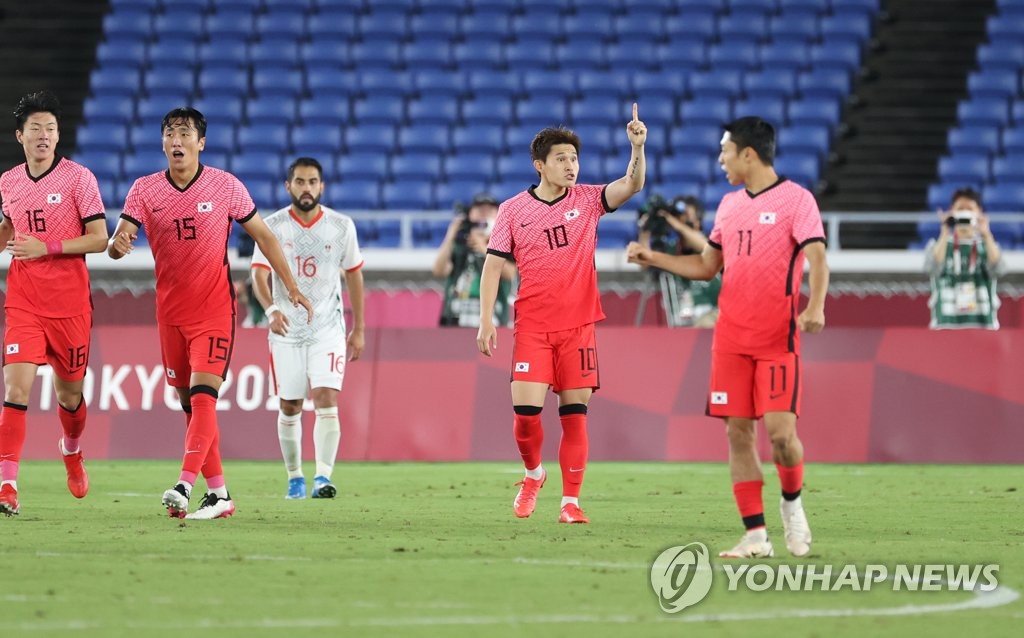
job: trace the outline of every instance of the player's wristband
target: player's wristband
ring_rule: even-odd
[[[56,241],[50,241],[46,242],[46,253],[49,255],[57,255],[63,253],[63,245],[62,241],[58,240]]]
[[[266,317],[271,318],[274,312],[279,312],[280,310],[276,304],[272,304],[272,305],[266,308],[264,312]]]

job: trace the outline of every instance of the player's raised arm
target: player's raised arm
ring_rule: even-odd
[[[120,259],[129,253],[133,250],[133,242],[137,239],[138,225],[122,217],[119,222],[109,243],[107,250],[108,256],[115,260]]]
[[[626,126],[627,135],[631,145],[631,153],[625,175],[607,186],[605,192],[608,205],[613,209],[618,208],[634,195],[644,189],[646,170],[645,147],[647,129],[644,123],[638,119],[638,103],[633,103],[633,118]]]
[[[277,240],[260,215],[255,214],[242,224],[243,228],[252,236],[261,251],[285,286],[290,301],[296,306],[301,305],[307,310],[307,323],[312,322],[313,312],[312,304],[302,293]]]

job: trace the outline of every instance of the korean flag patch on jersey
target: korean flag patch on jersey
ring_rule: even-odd
[[[710,403],[716,405],[728,405],[728,396],[726,392],[712,392],[710,398]]]
[[[530,366],[529,362],[516,362],[514,368],[516,372],[529,372]]]
[[[208,213],[213,211],[213,202],[198,202],[197,205],[197,211],[201,213]]]
[[[772,212],[761,212],[759,216],[759,224],[767,224],[774,225],[776,222],[776,213]]]
[[[62,201],[62,197],[60,193],[51,193],[47,195],[47,204],[60,204]]]
[[[565,219],[570,221],[578,217],[580,213],[578,209],[575,208],[565,213]]]

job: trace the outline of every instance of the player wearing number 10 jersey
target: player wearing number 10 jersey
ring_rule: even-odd
[[[515,259],[521,277],[516,305],[511,388],[514,414],[514,435],[527,472],[512,506],[516,517],[529,517],[534,510],[538,491],[547,478],[540,461],[543,435],[540,414],[549,387],[558,394],[560,419],[563,433],[559,450],[563,489],[559,523],[589,523],[578,503],[587,457],[586,409],[592,393],[600,385],[594,323],[604,318],[599,298],[594,260],[598,220],[602,215],[615,210],[643,188],[646,168],[644,150],[647,131],[633,104],[633,119],[625,126],[632,150],[625,176],[604,186],[578,185],[580,140],[571,130],[547,128],[537,133],[530,146],[532,162],[541,182],[501,204],[481,276],[479,350],[488,357],[497,343],[493,312],[504,260]]]
[[[67,486],[77,499],[86,496],[89,484],[78,443],[87,422],[82,390],[89,355],[92,312],[90,285],[84,254],[100,252],[106,247],[107,233],[104,208],[95,176],[85,167],[56,155],[61,114],[60,102],[52,94],[42,91],[22,97],[15,111],[16,135],[27,161],[0,175],[0,200],[4,217],[0,226],[0,243],[13,255],[7,280],[6,317],[3,357],[5,395],[0,420],[0,512],[9,516],[19,512],[17,480],[20,457],[25,437],[28,400],[39,365],[50,364],[63,434],[59,446],[67,471]]]
[[[631,261],[674,272],[690,279],[710,279],[724,267],[718,320],[713,340],[708,415],[725,419],[730,448],[729,457],[734,496],[747,532],[737,546],[719,555],[728,558],[769,557],[774,551],[766,532],[762,498],[763,478],[756,447],[755,421],[762,417],[769,436],[782,489],[780,507],[786,546],[793,555],[803,556],[810,552],[811,536],[801,498],[803,479],[803,446],[796,432],[802,382],[799,356],[800,332],[818,333],[824,328],[824,305],[829,278],[822,223],[816,202],[809,191],[779,176],[774,172],[775,134],[773,127],[758,117],[743,117],[725,126],[719,161],[731,185],[743,184],[747,188],[727,194],[719,205],[707,246],[700,256],[673,256],[653,252],[633,242],[628,250]],[[810,266],[808,304],[801,314],[798,309],[805,254]]]
[[[164,493],[162,501],[171,516],[208,520],[233,515],[235,508],[226,488],[220,456],[216,406],[218,392],[226,374],[234,341],[235,305],[226,249],[232,221],[237,221],[255,240],[284,281],[291,301],[312,310],[294,279],[278,243],[258,213],[243,183],[229,173],[200,164],[199,155],[205,145],[206,121],[202,113],[189,107],[170,110],[161,123],[163,146],[169,169],[138,179],[128,192],[120,221],[107,253],[116,260],[131,251],[138,229],[145,227],[156,266],[157,316],[163,363],[168,384],[175,388],[186,416],[185,452],[178,483]],[[201,470],[209,489],[200,507],[190,515],[187,511],[191,490]]]
[[[306,486],[301,466],[302,408],[307,392],[311,394],[315,411],[313,435],[316,464],[312,494],[314,498],[333,498],[337,491],[331,479],[341,437],[337,398],[341,389],[347,361],[359,359],[364,345],[363,261],[352,218],[319,205],[324,187],[321,164],[313,158],[303,157],[296,160],[289,166],[286,186],[293,204],[266,218],[267,225],[281,244],[288,262],[294,265],[300,288],[314,305],[314,321],[303,325],[301,318],[288,304],[283,282],[274,276],[272,290],[270,264],[258,247],[252,258],[252,277],[254,293],[265,309],[270,329],[271,368],[274,390],[280,400],[278,435],[289,483],[286,498],[306,498]],[[353,328],[347,339],[341,285],[342,277],[346,284],[352,309]]]

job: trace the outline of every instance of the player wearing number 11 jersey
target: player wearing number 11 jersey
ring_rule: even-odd
[[[106,247],[107,233],[104,208],[95,176],[85,167],[56,155],[61,111],[58,99],[45,90],[22,97],[15,111],[16,135],[27,161],[0,175],[0,200],[4,217],[0,226],[0,243],[12,256],[7,284],[3,365],[5,393],[0,419],[0,512],[9,516],[19,512],[17,481],[20,457],[25,437],[28,400],[39,365],[51,365],[63,436],[58,444],[67,470],[67,485],[76,498],[85,497],[90,485],[78,444],[87,420],[82,390],[89,355],[92,312],[90,285],[84,254],[100,252]]]
[[[747,532],[737,546],[719,555],[728,558],[770,557],[775,553],[766,532],[762,498],[763,478],[756,446],[755,420],[763,418],[782,488],[780,507],[786,546],[797,557],[810,552],[811,536],[801,498],[803,479],[803,446],[796,432],[802,382],[799,352],[800,332],[818,333],[824,328],[824,305],[829,277],[821,218],[815,200],[809,191],[779,176],[774,172],[775,134],[773,127],[758,117],[744,117],[725,126],[719,161],[731,185],[742,184],[747,188],[727,194],[719,205],[707,246],[700,256],[674,256],[654,252],[633,242],[628,249],[630,261],[671,271],[690,279],[709,279],[724,268],[721,293],[719,299],[720,313],[713,340],[708,415],[725,419],[730,448],[729,458],[734,497]],[[810,264],[808,304],[801,314],[798,308],[805,255]]]
[[[559,523],[589,523],[578,503],[587,458],[588,444],[586,426],[588,401],[600,384],[594,323],[604,318],[600,303],[594,262],[598,221],[602,215],[615,210],[643,188],[646,168],[644,150],[647,131],[633,104],[633,119],[625,125],[632,152],[624,177],[604,186],[578,185],[580,140],[571,130],[548,128],[538,132],[531,144],[531,157],[541,182],[501,204],[481,275],[479,350],[488,357],[497,344],[493,312],[504,260],[513,259],[519,268],[520,286],[516,303],[511,387],[514,413],[514,435],[527,472],[512,505],[516,517],[529,517],[535,509],[537,494],[547,478],[541,463],[543,432],[540,415],[549,387],[558,394],[562,436],[559,453],[563,490]]]
[[[319,205],[323,191],[322,168],[317,160],[303,156],[289,166],[286,186],[293,204],[266,218],[267,225],[281,244],[288,262],[294,265],[300,288],[314,305],[314,322],[303,324],[302,318],[288,303],[283,282],[275,275],[272,290],[270,263],[259,248],[254,251],[251,273],[255,295],[265,309],[270,328],[271,370],[275,394],[279,397],[278,435],[289,483],[286,498],[306,498],[306,485],[301,466],[302,410],[304,399],[310,392],[315,411],[313,435],[316,464],[312,497],[333,498],[337,491],[331,479],[341,436],[337,400],[342,384],[347,361],[359,359],[364,345],[363,261],[352,218]],[[341,285],[342,277],[345,281],[352,309],[353,328],[347,339]]]
[[[192,107],[170,110],[161,123],[163,147],[169,170],[139,178],[130,189],[108,255],[118,260],[131,251],[139,229],[145,227],[155,263],[159,336],[167,383],[175,388],[186,417],[185,455],[177,484],[163,494],[162,501],[171,516],[198,519],[230,517],[236,508],[226,488],[220,456],[216,406],[218,392],[226,374],[234,342],[235,318],[234,290],[228,269],[227,246],[232,220],[240,223],[262,249],[284,281],[292,303],[305,305],[311,319],[313,309],[298,288],[278,243],[256,211],[256,207],[242,183],[231,174],[200,164],[199,154],[205,146],[206,118]],[[209,489],[198,510],[188,515],[190,492],[201,471]]]

